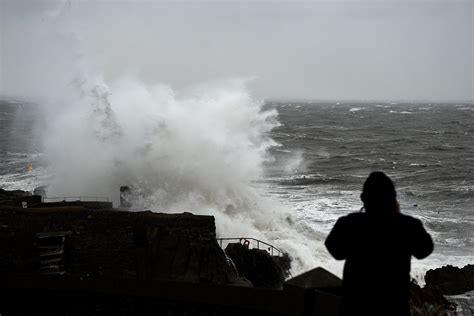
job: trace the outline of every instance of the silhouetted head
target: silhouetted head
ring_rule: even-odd
[[[375,171],[370,174],[363,186],[363,191],[361,195],[361,199],[364,203],[364,207],[367,213],[377,213],[381,215],[383,213],[392,213],[398,211],[398,203],[396,197],[396,193],[394,184],[390,178],[384,173],[379,171]]]

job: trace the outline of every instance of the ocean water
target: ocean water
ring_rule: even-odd
[[[427,269],[449,264],[460,266],[474,262],[474,105],[470,103],[450,103],[336,102],[267,102],[263,108],[277,110],[280,125],[272,130],[269,135],[275,142],[263,167],[263,176],[252,184],[260,194],[285,206],[292,214],[295,228],[315,243],[311,256],[323,258],[320,262],[327,268],[340,274],[341,263],[329,260],[321,245],[337,218],[351,212],[358,211],[362,206],[359,197],[363,182],[371,171],[382,170],[391,176],[395,182],[402,211],[420,219],[433,237],[435,244],[435,252],[425,260],[412,262],[412,275],[422,282],[422,276]],[[42,130],[48,126],[48,118],[38,115],[38,106],[4,100],[0,105],[0,188],[32,190],[51,181],[50,166],[43,150]],[[269,239],[278,247],[278,227],[274,227]]]
[[[412,260],[412,274],[423,283],[422,275],[426,269],[447,264],[459,266],[474,262],[474,104],[404,103],[383,102],[375,103],[349,103],[275,102],[271,105],[278,109],[280,121],[283,125],[274,130],[273,138],[283,146],[273,150],[277,161],[287,161],[292,168],[285,170],[270,167],[267,173],[268,190],[289,205],[307,225],[316,230],[328,233],[338,217],[358,210],[362,205],[359,197],[364,180],[372,170],[383,170],[395,181],[402,212],[419,218],[435,240],[435,252],[425,260]]]

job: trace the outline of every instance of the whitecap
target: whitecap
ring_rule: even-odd
[[[274,149],[274,151],[286,153],[291,153],[292,151],[291,150],[281,149]]]
[[[413,167],[427,167],[427,165],[422,163],[412,163],[408,166]]]
[[[413,114],[413,112],[405,111],[398,111],[390,110],[389,113],[400,114]]]

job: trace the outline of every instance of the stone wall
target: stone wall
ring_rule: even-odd
[[[227,266],[225,255],[215,240],[215,225],[213,216],[196,216],[189,213],[179,214],[166,214],[149,212],[130,212],[111,210],[89,210],[82,207],[40,208],[24,209],[4,206],[0,211],[0,274],[12,274],[25,275],[38,273],[39,263],[39,255],[37,247],[37,233],[69,231],[64,254],[65,270],[67,275],[83,278],[93,277],[184,280],[191,282],[209,282],[221,284],[238,282],[238,278]]]

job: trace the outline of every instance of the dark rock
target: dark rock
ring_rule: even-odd
[[[0,200],[7,200],[14,199],[18,197],[26,196],[31,195],[31,193],[26,191],[18,190],[8,191],[0,188]]]
[[[251,249],[239,243],[229,243],[224,251],[233,262],[239,274],[249,280],[255,287],[272,288],[281,288],[288,273],[288,270],[285,271],[282,267],[286,265],[285,261],[282,259],[275,260],[266,250],[257,249],[255,248]]]
[[[420,288],[416,283],[410,283],[410,298],[409,303],[412,316],[451,315],[455,309],[456,306],[445,298],[439,291],[425,288]],[[315,289],[326,293],[330,293],[340,299],[342,296],[342,280],[326,270],[320,267],[318,267],[295,277],[285,282],[285,289],[297,288],[309,290]],[[383,311],[381,311],[380,315],[384,315]]]
[[[128,186],[121,186],[120,189],[120,207],[123,208],[129,208],[132,206],[131,199],[131,188]]]
[[[133,240],[141,254],[137,256],[137,263],[140,267],[141,279],[174,280],[190,282],[197,282],[219,284],[230,284],[236,276],[228,265],[224,253],[217,243],[215,236],[215,227],[214,218],[210,216],[196,216],[190,213],[167,215],[169,214],[159,214],[162,220],[156,221],[158,213],[146,212],[140,212],[136,221],[133,232]]]
[[[42,197],[38,195],[27,195],[25,196],[21,196],[14,199],[13,200],[13,205],[17,207],[27,208],[30,207],[36,207],[41,205],[42,201]]]
[[[69,201],[51,202],[36,204],[35,207],[41,207],[45,208],[47,207],[51,208],[68,207],[83,207],[87,209],[93,210],[97,210],[101,209],[103,210],[112,209],[113,205],[113,203],[112,202],[104,201],[84,201],[79,200],[75,201]]]
[[[412,282],[410,284],[410,299],[409,303],[412,316],[444,315],[453,315],[453,311],[454,313],[456,309],[456,305],[450,302],[438,291],[434,289],[422,288]]]
[[[3,206],[20,206],[21,208],[21,199],[24,198],[31,196],[31,193],[26,191],[18,190],[8,191],[0,188],[0,205]]]
[[[425,276],[426,288],[431,289],[436,289],[444,295],[453,295],[462,294],[472,290],[474,290],[474,265],[467,265],[462,268],[456,267],[449,265],[440,268],[428,270]]]
[[[291,276],[290,269],[291,271],[291,260],[292,260],[288,253],[284,252],[281,256],[272,256],[272,257],[274,261],[279,267],[283,273],[284,278],[285,280]]]
[[[97,277],[125,279],[180,281],[197,282],[217,284],[238,284],[242,283],[234,271],[229,267],[225,254],[216,242],[214,217],[210,216],[196,216],[189,213],[181,214],[166,214],[149,212],[131,212],[111,210],[90,210],[83,207],[62,207],[31,208],[0,207],[0,276],[13,274],[24,275],[36,275],[40,261],[36,242],[38,233],[47,233],[63,231],[70,231],[67,248],[68,258],[63,270],[67,276],[81,278]]]

